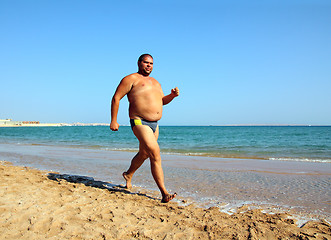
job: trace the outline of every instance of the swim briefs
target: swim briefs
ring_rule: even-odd
[[[145,125],[150,127],[153,131],[154,133],[156,130],[158,125],[158,121],[149,121],[142,119],[130,119],[131,128],[133,129],[134,126],[141,125]]]

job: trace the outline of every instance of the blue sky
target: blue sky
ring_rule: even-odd
[[[124,1],[44,0],[36,1],[0,0],[0,79],[1,83],[0,106],[0,118],[11,118],[15,120],[38,120],[42,122],[97,122],[108,123],[110,118],[110,100],[119,82],[124,76],[137,71],[137,58],[143,53],[151,53],[154,58],[154,68],[152,76],[160,82],[166,95],[172,87],[179,86],[181,96],[165,107],[161,125],[213,125],[238,124],[331,124],[331,1],[215,1],[140,1],[132,0]],[[128,125],[127,98],[122,99],[118,119],[120,124]]]

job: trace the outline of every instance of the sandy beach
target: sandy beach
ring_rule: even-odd
[[[160,200],[143,193],[133,194],[118,187],[108,188],[106,182],[97,181],[81,178],[71,178],[63,174],[24,167],[14,166],[8,162],[1,162],[0,167],[0,217],[0,239],[7,239],[331,239],[331,225],[324,220],[310,221],[299,227],[297,225],[296,220],[287,213],[268,214],[258,209],[251,210],[245,206],[241,207],[238,212],[231,215],[221,212],[215,207],[207,209],[200,208],[193,205],[182,206],[175,202],[164,204],[160,203]]]

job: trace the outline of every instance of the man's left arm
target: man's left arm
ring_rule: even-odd
[[[174,98],[179,96],[179,90],[176,86],[176,88],[172,89],[170,94],[165,96],[162,98],[163,104],[164,105],[165,105],[171,102]]]

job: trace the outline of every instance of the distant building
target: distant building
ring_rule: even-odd
[[[21,123],[26,124],[40,124],[40,122],[38,121],[24,121]]]
[[[11,120],[13,119],[0,119],[0,125],[20,125],[20,122],[14,121]]]
[[[0,119],[0,124],[6,124],[8,122],[12,121],[12,119]]]
[[[0,127],[1,125],[4,126],[19,126],[32,124],[36,125],[34,124],[40,124],[40,122],[38,121],[12,121],[12,119],[0,119]]]

